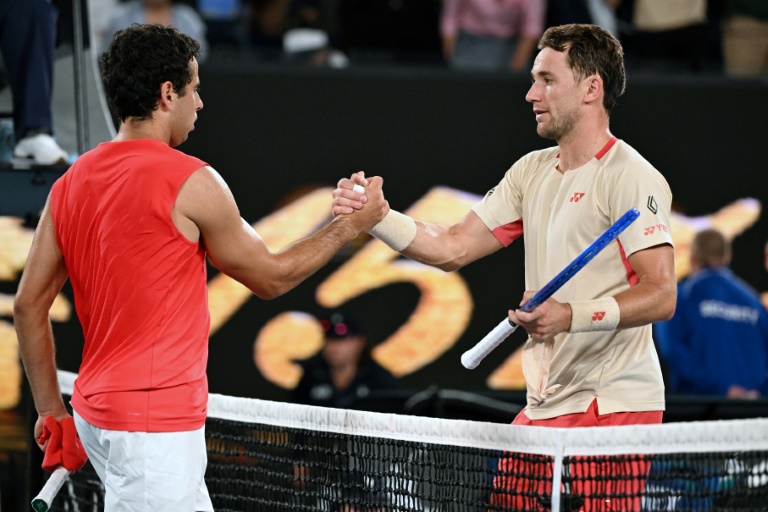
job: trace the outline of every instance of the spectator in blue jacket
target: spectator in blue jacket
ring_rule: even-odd
[[[768,366],[768,314],[760,301],[758,294],[728,269],[731,256],[730,244],[719,231],[708,229],[697,233],[691,245],[691,275],[679,284],[676,312],[672,320],[654,325],[655,338],[660,353],[667,366],[667,391],[676,394],[726,396],[736,398],[756,398],[768,392],[767,376]]]

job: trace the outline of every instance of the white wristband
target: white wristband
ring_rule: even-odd
[[[617,302],[612,296],[588,301],[571,302],[569,303],[572,313],[571,325],[569,331],[571,333],[575,333],[595,331],[613,331],[617,326],[620,319],[620,310]]]
[[[370,234],[383,242],[395,251],[399,252],[408,247],[415,237],[417,229],[415,222],[412,218],[394,210],[390,210],[384,218],[368,232]]]

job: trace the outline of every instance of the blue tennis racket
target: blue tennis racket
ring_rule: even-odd
[[[640,213],[635,207],[628,211],[603,233],[567,266],[534,295],[531,299],[521,306],[521,311],[530,312],[549,298],[611,242],[633,222],[639,217]],[[506,318],[472,348],[464,353],[461,358],[462,365],[468,369],[473,369],[514,331],[518,326]]]

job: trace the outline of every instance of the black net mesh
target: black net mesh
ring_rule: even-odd
[[[680,450],[669,453],[669,443],[661,442],[667,425],[655,426],[659,431],[635,426],[632,434],[622,433],[621,439],[638,438],[637,453],[618,453],[615,448],[597,447],[589,454],[594,439],[612,438],[614,428],[600,428],[598,433],[568,431],[562,457],[555,458],[556,450],[547,448],[561,431],[546,429],[355,412],[352,423],[342,411],[253,401],[255,411],[270,406],[279,415],[283,408],[289,417],[302,412],[301,427],[293,420],[257,420],[216,418],[212,409],[206,425],[208,456],[206,482],[216,511],[325,511],[329,512],[386,511],[400,512],[423,511],[468,512],[479,511],[768,511],[768,458],[766,420],[741,421],[737,429],[750,439],[728,445],[728,439],[681,442]],[[103,487],[89,464],[64,485],[51,510],[103,511]],[[702,432],[694,423],[675,426],[674,435],[702,436]],[[580,433],[593,436],[570,455],[567,447],[580,439]],[[321,416],[315,429],[306,425],[316,412]],[[655,443],[640,440],[659,438],[660,453],[652,453]],[[719,422],[718,430],[728,432],[729,422]],[[338,414],[343,428],[330,427]],[[462,436],[469,438],[466,446],[454,441]],[[541,439],[542,453],[532,453]],[[553,496],[553,483],[559,486],[560,494]],[[406,428],[410,423],[420,427],[411,432]],[[561,468],[557,482],[554,468]],[[422,435],[426,424],[430,435]]]
[[[458,447],[263,425],[244,428],[239,422],[209,419],[207,427],[209,462],[206,480],[216,510],[309,511],[394,511],[411,512],[428,510],[463,511],[488,511],[500,451]]]

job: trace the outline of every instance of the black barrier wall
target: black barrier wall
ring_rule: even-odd
[[[385,193],[393,209],[406,210],[439,186],[475,195],[463,197],[468,205],[498,183],[512,163],[527,152],[552,145],[536,135],[532,108],[524,99],[530,82],[527,76],[468,75],[441,70],[335,71],[230,68],[210,65],[200,68],[203,108],[196,129],[179,149],[209,161],[228,182],[246,220],[255,224],[317,186],[333,187],[339,178],[359,169],[385,177]],[[747,196],[768,202],[764,149],[768,135],[768,86],[764,83],[708,78],[630,78],[628,91],[612,114],[612,133],[631,144],[665,175],[675,195],[675,207],[689,219],[713,214]],[[473,298],[466,325],[454,344],[403,378],[410,389],[422,389],[428,386],[472,390],[489,390],[488,379],[524,341],[524,333],[517,332],[473,372],[460,367],[460,355],[505,317],[507,309],[518,304],[524,290],[522,244],[520,240],[501,251],[458,272]],[[266,378],[254,361],[254,343],[261,330],[286,311],[299,311],[318,316],[327,308],[318,302],[317,289],[359,252],[354,246],[294,291],[269,303],[253,297],[239,305],[211,337],[209,371],[211,392],[279,400],[287,398],[287,390]],[[408,278],[385,287],[367,289],[339,306],[359,313],[375,343],[389,338],[410,319],[424,294]],[[757,221],[731,220],[745,225],[734,241],[734,271],[761,292],[768,291],[764,249],[768,236],[765,213]],[[66,324],[56,324],[60,366],[76,372],[80,348],[79,329],[74,318]],[[440,321],[432,321],[427,328],[437,331],[444,327]]]

